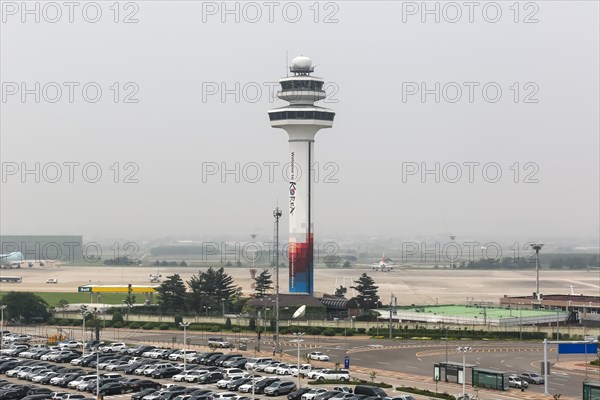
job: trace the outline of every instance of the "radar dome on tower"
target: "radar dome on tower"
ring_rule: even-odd
[[[303,56],[298,56],[292,60],[292,66],[290,67],[290,71],[294,73],[309,73],[314,71],[314,68],[312,66],[312,61],[310,58]]]

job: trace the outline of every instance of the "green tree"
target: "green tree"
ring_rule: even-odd
[[[5,321],[21,321],[26,323],[35,322],[46,322],[49,316],[48,305],[44,299],[37,295],[31,292],[16,292],[12,291],[2,296],[1,303],[6,306],[4,313]]]
[[[210,267],[207,271],[201,272],[197,275],[192,276],[187,283],[190,287],[191,291],[188,297],[188,302],[190,309],[201,311],[204,306],[217,309],[221,304],[223,298],[228,304],[234,299],[239,292],[239,287],[235,285],[232,277],[226,273],[223,267],[217,270]]]
[[[117,311],[115,311],[112,316],[111,322],[112,320],[112,323],[113,327],[115,323],[119,322],[122,324],[124,321],[123,317],[121,312]]]
[[[342,268],[350,268],[351,266],[350,261],[345,261],[342,266]]]
[[[69,302],[68,301],[64,299],[60,299],[57,304],[57,306],[65,311],[69,304]]]
[[[179,274],[174,274],[166,278],[156,290],[158,294],[158,304],[161,310],[170,312],[181,311],[183,310],[186,296],[186,286]]]
[[[133,293],[132,284],[128,284],[128,292],[127,296],[125,300],[125,304],[130,308],[134,305],[136,300],[136,296],[131,293]]]
[[[379,302],[379,297],[377,293],[378,286],[376,286],[374,280],[365,273],[363,273],[354,283],[357,285],[349,287],[354,289],[358,292],[357,299],[363,307],[369,308]]]
[[[340,287],[338,288],[336,288],[335,293],[334,295],[340,297],[345,297],[345,296],[347,292],[347,288],[340,285]]]
[[[264,296],[268,290],[273,289],[272,283],[273,285],[272,275],[270,274],[268,269],[264,269],[259,275],[254,278],[255,282],[256,297],[260,298]]]

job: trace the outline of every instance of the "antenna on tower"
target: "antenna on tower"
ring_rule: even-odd
[[[289,77],[289,65],[288,52],[286,49],[286,77]]]

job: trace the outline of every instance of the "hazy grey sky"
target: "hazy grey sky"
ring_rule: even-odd
[[[316,236],[331,238],[340,235],[396,235],[400,237],[451,232],[471,236],[531,238],[550,236],[597,238],[599,225],[599,5],[593,1],[489,2],[478,2],[470,9],[462,3],[428,2],[429,10],[439,9],[439,15],[423,13],[422,2],[226,2],[231,13],[224,12],[222,2],[118,2],[118,16],[112,2],[76,3],[70,24],[68,6],[28,2],[34,14],[23,13],[21,2],[2,2],[1,53],[1,137],[2,177],[0,233],[8,234],[81,234],[88,236],[183,237],[272,232],[272,208],[286,205],[286,183],[281,168],[287,161],[287,134],[270,126],[266,110],[288,104],[269,97],[269,88],[286,74],[285,61],[301,54],[311,57],[333,98],[320,105],[336,110],[334,128],[318,132],[315,148],[319,174],[314,200]],[[22,176],[23,166],[33,170],[40,163],[39,184],[34,173]],[[422,176],[422,167],[433,169],[439,163],[439,183],[434,173]],[[233,171],[240,162],[239,183],[234,173],[221,176],[223,166]],[[67,163],[73,163],[73,182],[69,182]],[[255,183],[256,165],[261,165],[262,177]],[[98,166],[103,174],[98,183],[93,182]],[[98,101],[93,103],[97,87],[103,91]],[[269,182],[269,162],[276,176]],[[56,164],[61,166],[62,176],[56,179]],[[88,164],[86,177],[81,176],[83,164]],[[63,94],[54,104],[58,86]],[[288,231],[284,212],[282,232]],[[498,168],[503,175],[493,184]],[[40,21],[34,21],[37,3]],[[470,183],[469,164],[475,172]],[[457,164],[463,175],[456,179]],[[23,89],[33,90],[23,98]]]

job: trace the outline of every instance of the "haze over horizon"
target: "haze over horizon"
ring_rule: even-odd
[[[0,234],[78,234],[89,240],[120,237],[141,240],[224,238],[247,240],[255,232],[264,240],[273,235],[273,208],[283,208],[279,240],[287,241],[287,182],[282,171],[288,156],[287,134],[270,126],[267,111],[287,104],[269,96],[279,79],[286,76],[286,62],[301,54],[312,58],[316,76],[324,78],[329,99],[317,104],[336,111],[334,127],[317,133],[315,147],[318,177],[314,195],[315,239],[349,240],[376,237],[386,241],[457,236],[457,240],[554,241],[569,245],[596,245],[600,239],[599,90],[599,3],[538,2],[538,10],[522,9],[518,16],[503,3],[501,20],[490,24],[478,11],[470,21],[447,22],[447,14],[437,23],[405,8],[408,2],[341,2],[317,12],[302,2],[302,17],[295,23],[275,11],[271,24],[264,9],[262,19],[254,23],[241,5],[239,20],[207,8],[207,3],[181,2],[174,6],[159,2],[136,2],[138,10],[122,9],[115,24],[113,11],[106,6],[98,23],[89,23],[75,13],[75,23],[25,20],[4,10],[0,42],[2,93],[0,132],[2,178],[0,196]],[[80,88],[91,82],[103,91],[97,103],[84,99]],[[23,81],[30,90],[40,81],[40,101],[21,93]],[[73,102],[69,102],[67,81],[77,83]],[[55,85],[62,87],[62,99],[52,103]],[[23,168],[34,169],[39,162],[39,172],[22,175]],[[138,23],[119,23],[131,13]],[[57,164],[62,175],[53,184]],[[498,100],[492,99],[498,87],[502,94]],[[68,164],[74,167],[71,183]],[[82,175],[83,165],[92,166]]]

